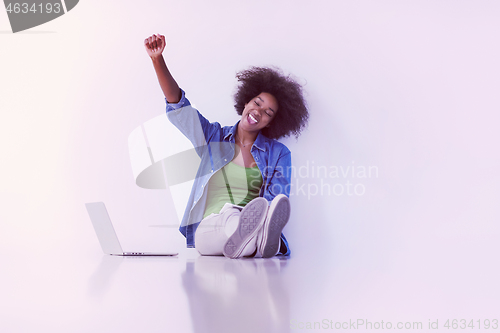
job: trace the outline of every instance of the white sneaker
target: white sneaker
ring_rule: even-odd
[[[243,251],[250,241],[255,239],[255,238],[262,227],[266,217],[268,202],[265,198],[260,197],[252,200],[245,206],[241,212],[237,229],[229,238],[224,245],[223,252],[224,256],[234,259],[240,257]]]
[[[287,196],[282,193],[274,198],[268,210],[267,216],[261,231],[260,231],[257,243],[258,249],[263,258],[269,258],[274,256],[279,252],[281,233],[289,219],[291,210],[289,200]]]

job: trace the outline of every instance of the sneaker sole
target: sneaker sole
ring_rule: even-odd
[[[290,215],[290,205],[289,201],[287,197],[284,197],[278,201],[278,202],[271,213],[271,216],[268,223],[264,225],[263,235],[262,242],[260,246],[260,251],[263,258],[268,258],[272,257],[276,255],[279,249],[281,234],[283,229],[287,223],[289,219]]]
[[[243,250],[253,237],[257,235],[258,232],[261,228],[265,220],[268,203],[266,199],[262,198],[256,198],[246,205],[241,212],[238,228],[236,230],[229,238],[224,246],[223,251],[224,256],[234,259],[239,257]]]

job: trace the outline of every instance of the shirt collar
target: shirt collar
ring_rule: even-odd
[[[266,150],[266,146],[265,144],[268,139],[263,135],[261,131],[260,131],[253,145],[254,146],[259,149],[265,152]],[[224,139],[228,139],[228,137],[231,142],[235,142],[235,137],[237,128],[240,121],[239,119],[238,121],[230,130],[224,137]]]

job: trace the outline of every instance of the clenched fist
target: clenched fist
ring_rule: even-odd
[[[156,34],[154,34],[144,40],[144,44],[148,55],[152,58],[153,58],[157,57],[161,55],[166,46],[166,42],[165,37],[164,35]]]

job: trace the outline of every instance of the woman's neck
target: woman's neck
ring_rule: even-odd
[[[249,132],[242,129],[238,123],[238,127],[236,133],[237,136],[239,141],[246,146],[247,145],[254,142],[256,139],[258,135],[258,132]]]

